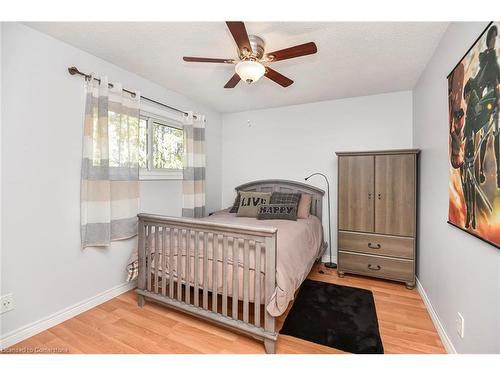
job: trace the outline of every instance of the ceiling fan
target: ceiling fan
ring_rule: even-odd
[[[183,61],[190,62],[223,63],[228,64],[235,64],[235,73],[226,84],[223,88],[234,88],[241,79],[250,84],[255,82],[264,76],[284,87],[290,86],[294,81],[286,77],[274,70],[264,64],[287,59],[313,54],[317,53],[317,48],[314,42],[307,43],[268,53],[265,53],[265,41],[256,35],[248,35],[244,23],[238,21],[226,22],[226,23],[237,45],[239,60],[215,58],[189,57],[183,57]]]

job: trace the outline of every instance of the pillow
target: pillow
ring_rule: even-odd
[[[231,208],[229,212],[232,213],[237,213],[239,208],[240,200],[240,192],[237,192],[237,195],[234,202],[232,207]]]
[[[271,198],[271,204],[285,204],[298,206],[301,197],[301,193],[289,193],[273,192]]]
[[[302,193],[301,196],[298,206],[297,211],[297,217],[300,219],[305,219],[309,218],[312,199],[311,195],[306,193]]]
[[[240,198],[239,207],[237,212],[237,216],[252,217],[257,217],[259,206],[263,204],[268,204],[271,197],[271,193],[253,192],[240,192]]]
[[[297,220],[297,209],[296,205],[290,204],[274,204],[269,204],[259,206],[259,212],[257,218],[260,220],[282,219],[289,220]]]

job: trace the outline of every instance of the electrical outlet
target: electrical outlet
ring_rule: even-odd
[[[14,309],[14,303],[13,296],[12,294],[8,294],[3,296],[0,298],[0,314],[2,314],[6,312]]]
[[[461,338],[464,338],[464,319],[462,315],[458,312],[457,311],[456,326],[457,332]]]

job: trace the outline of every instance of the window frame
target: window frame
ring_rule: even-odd
[[[139,180],[183,180],[183,169],[152,168],[153,158],[152,159],[153,151],[153,141],[152,143],[153,135],[154,123],[164,126],[181,130],[184,132],[184,128],[182,123],[172,118],[161,116],[147,112],[141,111],[140,114],[140,119],[147,121],[147,129],[146,133],[147,137],[146,142],[147,147],[146,162],[146,168],[139,168]]]

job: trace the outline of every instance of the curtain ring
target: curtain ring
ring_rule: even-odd
[[[92,82],[93,78],[94,80],[94,75],[95,74],[91,73],[87,75],[85,75],[85,81],[88,83]]]

